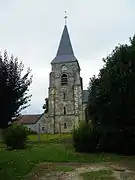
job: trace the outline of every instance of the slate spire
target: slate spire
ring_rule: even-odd
[[[62,36],[60,42],[59,47],[57,52],[57,56],[60,55],[69,55],[74,54],[73,51],[73,50],[70,39],[67,27],[67,25],[65,25],[64,28]]]
[[[77,60],[75,56],[74,55],[73,49],[71,43],[69,35],[68,30],[66,23],[65,24],[64,29],[62,34],[58,49],[56,56],[53,60],[52,63],[61,63],[68,62],[72,62]]]

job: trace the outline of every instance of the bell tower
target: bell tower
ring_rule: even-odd
[[[58,49],[56,55],[56,57],[52,60],[51,65],[51,71],[49,77],[49,102],[48,115],[50,127],[49,126],[50,132],[51,133],[66,133],[71,132],[74,127],[74,126],[78,125],[79,121],[82,120],[82,90],[83,92],[82,83],[82,79],[80,76],[80,67],[77,59],[74,54],[69,35],[66,20],[67,20],[67,16],[65,16],[65,24]]]

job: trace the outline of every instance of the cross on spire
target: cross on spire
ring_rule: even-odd
[[[67,15],[67,11],[65,11],[65,17],[64,15],[65,22],[65,26],[67,24],[67,20],[68,16]]]

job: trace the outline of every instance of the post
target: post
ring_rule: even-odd
[[[61,123],[59,121],[59,132],[61,135]]]
[[[38,140],[40,143],[40,122],[38,125]]]
[[[55,86],[53,89],[53,96],[54,108],[54,118],[53,116],[54,121],[53,124],[54,122],[53,126],[54,132],[53,132],[55,135]]]

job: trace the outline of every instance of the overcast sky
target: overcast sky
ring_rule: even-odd
[[[42,105],[44,104],[44,100],[48,95],[49,73],[51,69],[50,62],[55,57],[58,46],[64,25],[64,11],[68,10],[68,28],[74,52],[81,66],[81,75],[83,79],[84,88],[87,88],[89,82],[89,78],[98,73],[99,70],[102,66],[102,58],[107,56],[118,43],[127,43],[129,38],[133,36],[135,32],[135,0],[0,0],[0,51],[4,52],[4,49],[18,57],[22,60],[26,68],[29,67],[32,69],[33,78],[33,82],[30,88],[30,93],[32,93],[32,97],[31,106],[23,112],[29,114],[43,113]]]

